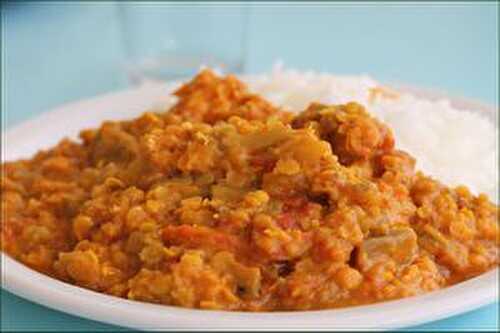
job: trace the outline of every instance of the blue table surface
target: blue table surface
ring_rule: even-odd
[[[336,5],[332,4],[310,5],[246,5],[240,9],[246,13],[247,27],[243,63],[246,72],[268,71],[277,59],[289,67],[345,74],[368,74],[382,81],[405,82],[428,87],[436,87],[454,94],[472,97],[498,106],[498,3],[463,4],[394,4]],[[63,103],[129,87],[123,66],[127,58],[117,13],[117,5],[113,3],[74,3],[64,2],[19,4],[2,2],[2,107],[3,127],[7,128],[44,111]],[[1,290],[1,330],[83,330],[87,331],[116,330],[114,326],[74,317],[36,304]],[[436,330],[479,329],[498,330],[498,302],[474,311],[409,329]],[[204,9],[216,17],[227,5],[214,5]],[[222,20],[214,20],[213,24],[226,24]]]

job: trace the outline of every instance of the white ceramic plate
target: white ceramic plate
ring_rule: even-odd
[[[4,288],[20,296],[48,307],[82,317],[117,325],[141,329],[255,329],[335,329],[342,330],[399,328],[431,321],[469,311],[497,300],[499,269],[494,270],[475,278],[451,287],[421,296],[371,305],[343,309],[299,312],[252,313],[193,310],[131,301],[101,294],[67,284],[38,273],[2,254],[2,284]],[[138,114],[160,100],[165,100],[168,89],[165,85],[152,85],[111,94],[64,106],[41,115],[6,131],[3,135],[2,160],[11,160],[30,156],[38,150],[55,144],[64,136],[75,137],[81,129],[96,126],[106,119],[126,119]],[[496,114],[495,108],[487,105],[462,99],[451,98],[452,104],[457,108],[472,109]],[[406,91],[431,99],[444,96],[433,91],[404,87]]]

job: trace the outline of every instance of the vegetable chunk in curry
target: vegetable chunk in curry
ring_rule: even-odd
[[[1,249],[29,267],[60,280],[100,292],[134,300],[196,308],[252,311],[303,310],[343,307],[417,295],[448,286],[480,274],[498,265],[499,235],[498,208],[485,195],[473,196],[466,187],[450,188],[415,170],[415,160],[408,153],[396,149],[392,130],[371,116],[360,104],[330,105],[312,104],[300,114],[292,114],[247,91],[246,87],[233,76],[221,78],[206,69],[176,92],[177,104],[164,113],[144,113],[135,120],[103,123],[101,128],[81,131],[80,142],[65,139],[52,149],[39,152],[32,159],[3,163]]]

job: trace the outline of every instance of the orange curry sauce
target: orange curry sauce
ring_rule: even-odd
[[[63,281],[104,293],[135,300],[194,308],[257,311],[322,309],[376,302],[426,293],[478,275],[498,265],[499,235],[498,208],[485,195],[473,196],[466,187],[449,188],[415,170],[415,160],[407,153],[396,149],[391,129],[371,116],[360,104],[332,105],[311,104],[304,112],[296,115],[277,108],[257,95],[250,94],[242,83],[232,76],[221,78],[208,71],[204,71],[176,92],[178,103],[164,113],[145,113],[135,120],[103,123],[101,128],[81,131],[81,143],[64,139],[56,147],[37,153],[32,159],[3,163],[1,249],[33,269]]]

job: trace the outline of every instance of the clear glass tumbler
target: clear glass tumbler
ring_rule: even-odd
[[[147,80],[169,80],[177,78],[193,76],[202,66],[212,67],[224,73],[230,72],[239,73],[243,71],[246,42],[247,14],[248,8],[243,5],[227,4],[181,4],[120,2],[118,6],[118,12],[121,29],[122,40],[127,57],[126,68],[129,80],[134,84],[139,84]]]

